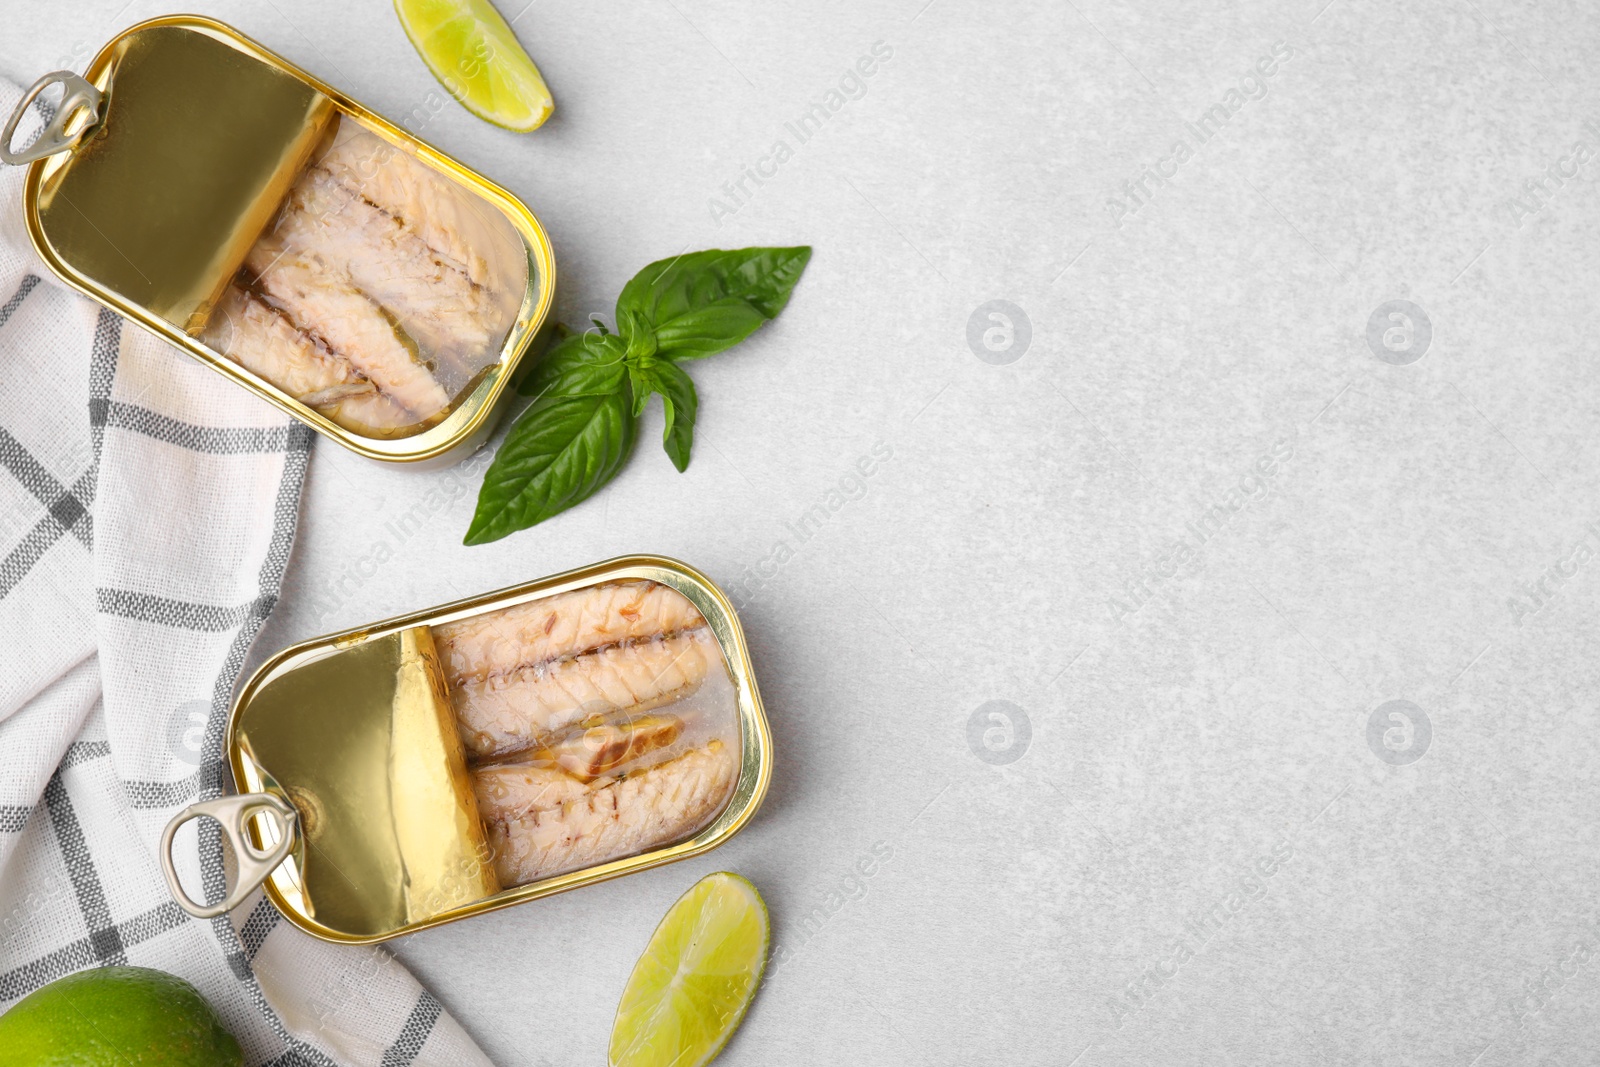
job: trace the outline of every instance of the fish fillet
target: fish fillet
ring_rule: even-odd
[[[509,316],[500,316],[483,288],[474,286],[465,273],[435,254],[427,244],[390,215],[337,182],[325,167],[311,167],[290,193],[288,207],[280,217],[274,233],[286,246],[314,259],[386,309],[421,347],[459,369],[462,385],[510,325]]]
[[[435,424],[499,357],[501,344],[515,322],[528,288],[529,252],[510,218],[483,195],[348,119],[341,119],[330,142],[298,177],[272,224],[248,253],[239,283],[225,294],[204,333],[207,344],[348,429],[370,436],[397,436]]]
[[[418,418],[391,398],[381,393],[370,382],[362,381],[355,384],[338,386],[299,398],[302,402],[322,413],[340,425],[368,437],[402,436],[420,426]]]
[[[205,344],[223,353],[298,399],[347,384],[359,384],[362,379],[346,361],[342,360],[319,341],[300,330],[279,311],[237,285],[228,286],[201,338]]]
[[[628,709],[641,711],[687,695],[700,685],[713,665],[720,665],[720,651],[708,628],[701,626],[672,636],[627,642],[585,654],[530,665],[484,677],[471,677],[451,688],[458,728],[469,756],[482,760],[527,748],[588,717]]]
[[[374,390],[370,392],[346,396],[324,405],[309,404],[338,424],[366,437],[406,436],[401,431],[414,430],[419,424],[418,418],[388,396]]]
[[[512,225],[498,209],[467,193],[430,165],[351,122],[342,122],[333,142],[316,162],[339,182],[393,216],[476,285],[515,294],[518,305],[526,282],[526,250]]]
[[[685,596],[666,586],[650,581],[625,581],[592,586],[436,627],[435,637],[453,688],[565,657],[580,655],[606,646],[698,627],[705,621]]]
[[[247,369],[349,429],[371,433],[394,432],[417,420],[406,410],[381,393],[319,339],[296,326],[284,313],[238,285],[229,285],[200,340]]]
[[[553,809],[585,795],[591,787],[559,769],[514,764],[484,768],[474,773],[473,778],[480,816],[486,824],[520,818],[534,811]]]
[[[536,751],[538,758],[549,760],[579,781],[592,782],[605,775],[623,772],[627,765],[673,744],[682,732],[683,722],[675,715],[647,715],[622,723],[600,723],[575,732]]]
[[[738,773],[734,750],[716,740],[704,747],[548,807],[529,806],[516,810],[487,807],[484,815],[488,841],[502,886],[523,884],[633,854],[679,840],[705,824],[724,804]],[[548,795],[554,798],[561,790],[553,788]]]
[[[359,292],[326,271],[302,253],[285,246],[274,234],[263,235],[247,256],[246,267],[263,295],[295,322],[312,326],[329,349],[339,354],[376,387],[422,420],[445,409],[450,399],[426,367],[417,361],[381,310]]]

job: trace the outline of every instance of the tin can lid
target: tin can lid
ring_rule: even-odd
[[[229,735],[239,788],[276,794],[292,805],[298,816],[298,847],[271,882],[278,905],[338,939],[379,938],[499,892],[430,627],[415,626],[291,660],[251,684],[241,697]]]
[[[242,50],[237,42],[201,26],[153,25],[135,29],[114,40],[91,64],[82,87],[101,95],[99,121],[78,131],[64,147],[40,163],[25,192],[30,221],[45,257],[72,280],[191,332],[201,328],[222,291],[335,117],[334,102],[315,88]]]

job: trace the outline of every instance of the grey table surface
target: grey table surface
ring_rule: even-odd
[[[1287,3],[915,0],[747,5],[721,0],[506,4],[559,99],[556,119],[531,137],[495,130],[444,101],[382,0],[192,4],[225,19],[386,114],[423,114],[422,135],[512,188],[540,213],[558,249],[561,319],[581,324],[644,262],[695,247],[811,243],[817,254],[783,318],[738,350],[693,367],[702,402],[694,464],[680,477],[660,451],[656,409],[625,472],[596,499],[536,529],[481,548],[461,546],[483,460],[433,474],[383,468],[318,443],[287,588],[256,657],[302,638],[636,550],[678,556],[738,591],[778,749],[773,791],[749,830],[711,856],[408,938],[394,948],[500,1064],[599,1063],[620,987],[661,912],[698,876],[725,867],[752,877],[770,901],[780,958],[725,1063],[1238,1063],[1573,1064],[1593,1062],[1600,1032],[1596,905],[1600,553],[1595,290],[1600,278],[1599,10],[1579,2],[1303,0]],[[0,71],[18,80],[83,60],[117,28],[163,10],[148,1],[4,2]]]

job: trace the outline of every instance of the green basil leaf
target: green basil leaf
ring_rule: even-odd
[[[536,401],[517,419],[485,473],[475,513],[463,543],[470,545],[486,543],[540,523],[588,497],[613,477],[629,455],[635,439],[636,425],[630,411],[626,388],[604,395],[550,397]]]
[[[682,473],[689,465],[695,419],[697,414],[697,394],[690,376],[675,364],[660,363],[653,369],[656,377],[652,387],[663,397],[665,421],[663,446],[677,470]]]
[[[659,346],[654,329],[639,312],[629,309],[620,323],[620,332],[624,340],[626,357],[632,361],[639,361],[655,355]]]
[[[636,370],[630,369],[637,397],[647,399],[650,393],[660,394],[663,401],[665,423],[663,446],[676,468],[682,473],[688,467],[693,439],[693,429],[697,411],[697,396],[693,383],[688,374],[675,364],[663,361],[657,361]],[[643,404],[636,401],[635,414],[642,413]]]
[[[629,360],[627,374],[633,398],[632,413],[635,419],[642,415],[653,388],[651,375],[642,363]]]
[[[664,448],[680,472],[689,464],[698,402],[694,385],[677,362],[712,354],[739,343],[782,310],[810,259],[810,247],[702,251],[653,264],[633,278],[618,297],[615,335],[600,322],[582,335],[563,335],[521,383],[520,392],[536,398],[512,426],[486,472],[465,543],[482,544],[536,524],[587,498],[617,473],[634,447],[637,417],[651,393],[662,395],[665,419]]]
[[[552,346],[519,386],[519,391],[523,396],[546,397],[609,395],[621,387],[624,372],[623,345],[618,337],[591,332],[570,334]]]
[[[730,348],[748,337],[768,319],[744,299],[730,297],[676,317],[657,327],[655,334],[658,356],[663,359],[676,360],[702,358]]]
[[[628,282],[618,297],[616,318],[620,329],[625,329],[628,321],[627,311],[637,312],[649,326],[659,327],[671,320],[727,298],[736,298],[751,304],[766,320],[776,317],[783,308],[812,254],[809,246],[785,248],[755,248],[703,251],[651,263]]]

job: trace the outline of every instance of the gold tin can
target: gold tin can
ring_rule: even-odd
[[[266,662],[240,691],[231,710],[224,747],[239,794],[191,805],[168,824],[161,853],[173,896],[190,913],[209,918],[239,905],[258,884],[292,923],[322,939],[351,945],[375,942],[698,855],[725,842],[753,817],[769,787],[772,744],[742,629],[728,597],[704,575],[680,562],[653,556],[626,557],[295,645]],[[238,859],[238,877],[223,901],[204,906],[186,896],[171,860],[176,828],[201,815],[217,818]],[[524,656],[547,659],[493,676],[474,671],[510,664]],[[537,717],[547,736],[517,737],[516,730]]]
[[[453,462],[486,440],[509,401],[520,361],[541,341],[554,293],[555,267],[550,242],[536,216],[512,194],[226,25],[200,16],[170,16],[139,23],[118,35],[95,56],[83,77],[59,71],[36,82],[13,113],[0,152],[7,163],[29,162],[23,201],[28,231],[40,258],[67,283],[154,333],[340,444],[373,459],[406,462]],[[65,87],[57,113],[30,149],[12,151],[11,136],[32,99],[53,83]]]

